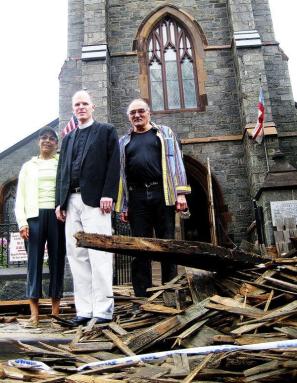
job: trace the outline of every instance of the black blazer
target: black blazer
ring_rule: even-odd
[[[112,125],[104,123],[99,123],[95,121],[90,128],[91,129],[86,143],[82,159],[80,174],[80,184],[82,200],[87,205],[93,207],[99,207],[101,197],[110,197],[115,201],[117,196],[119,179],[120,167],[119,150],[118,137],[115,129]],[[75,129],[65,136],[62,142],[57,173],[56,188],[56,206],[60,205],[62,210],[66,210],[70,190],[71,176],[71,168],[73,144],[75,139]]]

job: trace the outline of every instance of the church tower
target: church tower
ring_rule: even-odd
[[[297,184],[296,170],[297,118],[290,82],[286,56],[275,39],[268,0],[174,0],[170,1],[150,0],[69,0],[68,19],[68,47],[67,58],[60,74],[60,130],[64,127],[71,116],[71,95],[79,89],[88,89],[96,105],[95,118],[115,125],[120,136],[129,128],[125,110],[132,98],[141,97],[147,100],[151,106],[153,122],[170,126],[176,133],[181,141],[188,178],[193,191],[188,200],[192,214],[190,219],[182,223],[183,238],[191,240],[211,241],[211,229],[215,226],[219,243],[223,245],[239,244],[242,239],[257,239],[268,245],[274,244],[274,231],[280,228],[275,221],[294,215],[296,227],[297,209],[295,203]],[[257,120],[260,85],[263,89],[265,107],[264,142],[260,145],[252,140],[251,134]],[[207,170],[208,160],[211,168],[215,213],[215,223],[211,220]]]

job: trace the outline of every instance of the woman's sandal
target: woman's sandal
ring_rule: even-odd
[[[26,328],[37,328],[39,326],[39,322],[38,320],[34,318],[30,318],[24,325],[23,327]]]

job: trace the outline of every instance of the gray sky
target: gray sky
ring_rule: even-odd
[[[51,121],[58,117],[58,95],[59,87],[58,76],[67,54],[67,0],[23,0],[7,1],[1,0],[0,29],[2,58],[0,64],[2,90],[0,94],[0,100],[2,108],[2,132],[0,144],[0,152],[4,150]],[[297,52],[295,38],[297,34],[297,23],[296,18],[297,0],[269,0],[271,8],[276,37],[285,53],[289,56],[289,67],[294,96],[297,102]]]
[[[59,89],[58,76],[67,54],[67,0],[21,0],[9,1],[1,0],[0,26],[1,46],[1,56],[0,67],[2,91],[0,93],[1,104],[5,111],[2,121],[0,152],[58,117],[58,95]]]

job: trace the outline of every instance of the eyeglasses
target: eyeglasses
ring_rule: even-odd
[[[137,114],[135,113],[142,114],[143,114],[149,110],[142,108],[141,108],[139,109],[132,110],[127,113],[131,116],[133,116]]]
[[[43,135],[39,137],[40,139],[40,140],[44,141],[48,140],[52,142],[57,142],[57,138],[53,136],[49,135],[51,136],[45,135]]]

